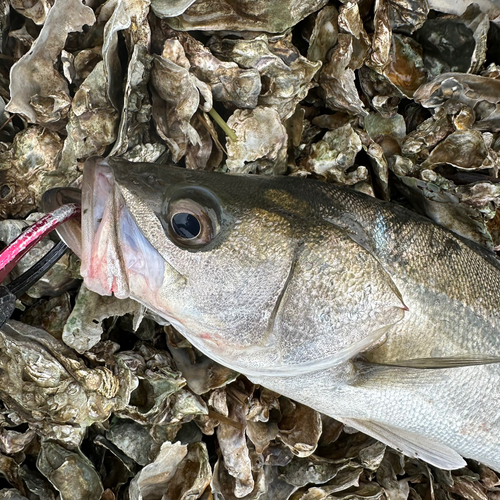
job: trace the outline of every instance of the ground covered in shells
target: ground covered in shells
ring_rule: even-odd
[[[346,185],[382,199],[404,204],[494,252],[500,251],[500,9],[493,0],[482,0],[479,5],[463,0],[93,0],[0,0],[0,242],[3,247],[41,216],[40,196],[52,186],[79,186],[85,159],[97,155],[160,163],[174,162],[187,168],[267,175],[293,175]],[[61,500],[212,500],[352,500],[499,500],[500,479],[491,469],[470,461],[468,467],[449,473],[402,455],[379,442],[291,400],[254,384],[200,354],[170,326],[160,324],[131,301],[99,297],[81,284],[78,259],[69,253],[17,302],[16,323],[0,331],[0,499]],[[12,279],[27,269],[56,243],[47,237],[13,270]]]

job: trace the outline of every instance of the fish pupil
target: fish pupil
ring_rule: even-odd
[[[173,230],[181,237],[187,239],[191,239],[196,238],[199,234],[201,230],[200,222],[198,220],[193,214],[187,213],[181,212],[183,213],[177,213],[172,217],[171,222]]]

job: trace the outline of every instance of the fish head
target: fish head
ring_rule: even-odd
[[[232,358],[240,353],[265,349],[269,340],[267,326],[270,314],[287,278],[296,243],[289,224],[279,215],[267,210],[260,182],[246,182],[244,178],[219,174],[205,174],[167,165],[133,164],[111,160],[92,159],[85,165],[82,195],[82,275],[88,288],[102,295],[114,294],[119,298],[132,297],[168,320],[205,351],[209,348],[213,357]]]
[[[301,180],[291,181],[263,176],[243,176],[194,171],[167,165],[131,163],[120,160],[94,158],[86,162],[82,187],[81,273],[88,288],[100,294],[133,298],[169,321],[194,345],[211,358],[243,373],[294,374],[320,368],[326,363],[346,359],[382,336],[386,328],[401,319],[404,306],[393,284],[376,260],[341,229],[323,220],[315,196],[301,196]]]

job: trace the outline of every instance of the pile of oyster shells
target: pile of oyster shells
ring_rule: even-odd
[[[85,158],[97,155],[160,163],[174,162],[189,168],[241,173],[310,177],[349,186],[373,196],[402,203],[495,252],[500,248],[500,8],[495,0],[482,0],[479,5],[460,0],[89,0],[4,0],[0,5],[0,243],[7,244],[40,217],[40,196],[52,186],[79,186]],[[15,318],[21,321],[0,331],[0,499],[25,500],[198,500],[329,500],[452,500],[500,500],[500,478],[488,468],[470,461],[468,467],[451,473],[408,458],[365,435],[251,382],[200,354],[172,328],[147,315],[133,301],[99,297],[81,285],[78,258],[68,253],[17,304]],[[12,273],[15,278],[56,243],[48,237],[26,256]]]

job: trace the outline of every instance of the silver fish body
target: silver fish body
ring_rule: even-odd
[[[134,298],[170,321],[204,354],[248,376],[252,380],[367,433],[404,452],[445,469],[459,468],[466,462],[460,457],[472,458],[500,471],[500,364],[482,362],[500,357],[500,268],[494,256],[406,209],[340,187],[311,180],[284,177],[238,176],[192,171],[164,165],[132,164],[123,161],[91,159],[85,166],[82,205],[82,246],[76,249],[82,257],[82,274],[88,287],[99,293]]]

